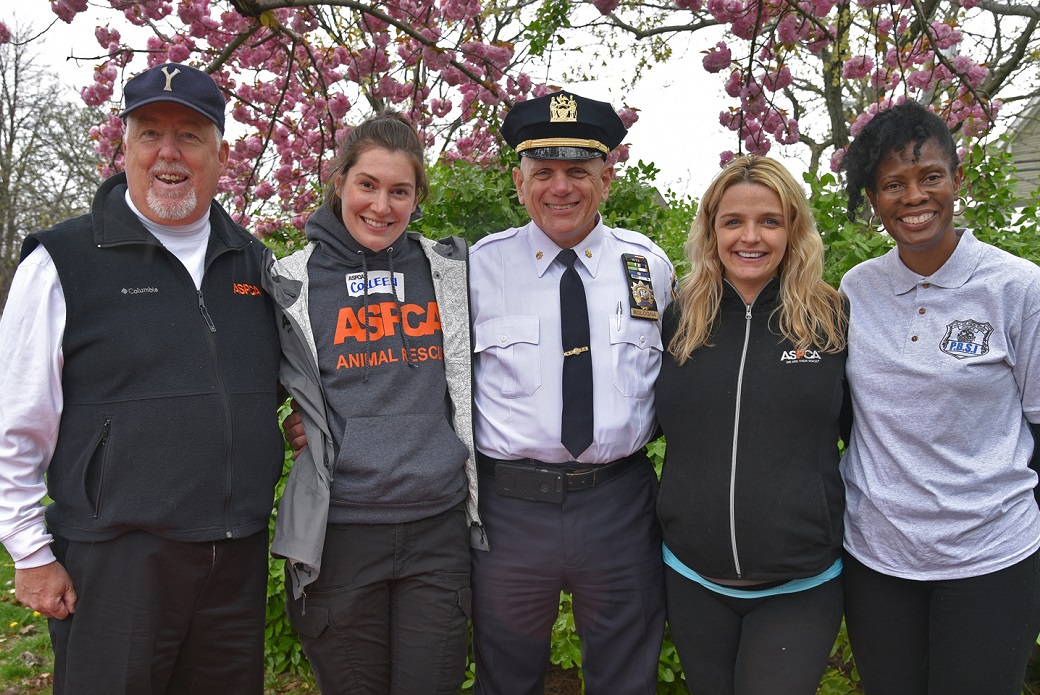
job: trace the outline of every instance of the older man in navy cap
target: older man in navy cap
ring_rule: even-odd
[[[102,183],[89,214],[27,236],[0,327],[0,388],[12,396],[0,403],[0,538],[14,560],[17,599],[48,617],[55,658],[54,693],[262,693],[268,521],[283,455],[276,419],[279,350],[271,302],[259,288],[265,249],[213,201],[230,150],[223,138],[225,100],[213,78],[187,65],[164,64],[145,71],[125,85],[125,171]],[[53,501],[45,510],[40,501],[46,493]]]
[[[577,630],[582,640],[585,692],[593,695],[654,694],[664,619],[661,549],[654,508],[656,477],[643,449],[657,428],[652,392],[662,356],[661,314],[669,301],[673,270],[664,252],[641,233],[606,227],[598,210],[608,195],[614,171],[606,159],[627,132],[611,105],[562,91],[517,104],[507,115],[501,132],[521,158],[512,178],[532,221],[481,240],[471,251],[471,306],[475,347],[475,431],[480,473],[479,504],[491,551],[473,551],[475,692],[485,694],[541,694],[561,590],[570,591]]]

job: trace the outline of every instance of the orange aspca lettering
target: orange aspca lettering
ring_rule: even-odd
[[[415,304],[400,304],[400,311],[394,302],[371,303],[367,310],[363,308],[356,311],[351,307],[344,307],[339,312],[334,341],[338,345],[344,343],[349,337],[361,343],[367,340],[376,341],[396,334],[396,325],[402,325],[406,336],[424,336],[433,334],[441,329],[438,305],[432,301],[425,307]]]
[[[233,283],[233,291],[235,294],[252,295],[260,295],[261,291],[257,286],[246,283]]]

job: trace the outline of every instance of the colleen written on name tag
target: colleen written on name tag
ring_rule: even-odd
[[[368,272],[368,294],[392,294],[395,287],[398,300],[403,301],[405,296],[404,289],[404,273],[394,273],[392,280],[389,271],[382,270]],[[365,275],[361,272],[346,274],[345,279],[349,296],[354,297],[363,296],[365,292]]]

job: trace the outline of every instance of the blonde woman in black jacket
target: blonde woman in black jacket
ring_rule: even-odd
[[[804,194],[789,172],[770,158],[746,156],[729,163],[707,190],[684,250],[692,268],[664,319],[664,340],[668,348],[656,389],[657,412],[668,443],[657,509],[663,530],[668,614],[672,637],[693,693],[805,695],[815,693],[842,616],[841,556],[843,489],[838,469],[842,414],[848,410],[844,378],[846,313],[841,296],[822,280],[823,247]]]

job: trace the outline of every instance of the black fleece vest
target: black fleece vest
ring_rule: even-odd
[[[263,246],[213,207],[211,235],[201,291],[197,291],[187,269],[148,233],[121,199],[124,188],[100,192],[93,215],[108,228],[137,226],[114,243],[95,230],[90,216],[82,216],[27,238],[22,257],[39,242],[53,258],[67,306],[62,383],[64,406],[56,448],[48,473],[48,491],[53,500],[46,515],[50,531],[76,541],[105,540],[136,529],[174,540],[205,541],[250,535],[267,527],[283,456],[276,418],[279,351],[272,302],[260,289]]]

